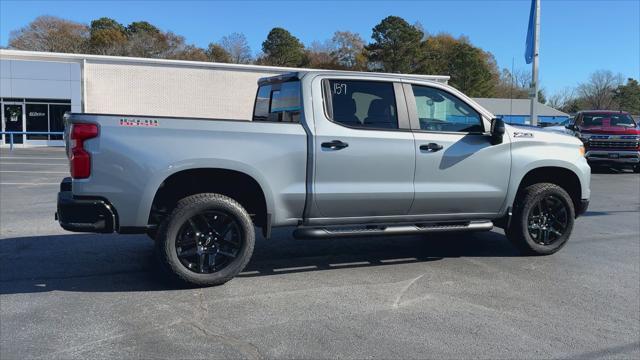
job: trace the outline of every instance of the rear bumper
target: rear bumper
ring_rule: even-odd
[[[585,156],[589,163],[593,164],[612,165],[636,165],[640,164],[640,151],[620,150],[610,150],[605,149],[601,150],[588,150],[585,155]]]
[[[114,231],[116,223],[116,215],[111,205],[103,199],[95,198],[74,198],[71,188],[71,178],[65,178],[60,185],[60,190],[57,201],[57,211],[55,216],[62,228],[69,231],[80,232],[110,233]]]

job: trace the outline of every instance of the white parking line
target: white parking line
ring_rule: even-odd
[[[0,157],[0,160],[7,159],[14,159],[27,160],[31,159],[36,160],[68,160],[68,159],[64,157],[60,158],[46,157],[34,157],[25,156],[21,157]]]
[[[311,266],[306,266],[292,267],[273,269],[274,272],[293,271],[300,270],[306,270],[315,269],[318,267],[314,265],[309,265]]]
[[[388,259],[380,260],[381,263],[388,263],[401,262],[414,261],[418,260],[414,257],[410,257],[412,258],[404,258],[392,259]]]
[[[51,185],[59,185],[59,183],[20,183],[4,182],[0,182],[0,185],[23,185],[32,186]]]
[[[0,170],[0,173],[31,173],[50,174],[67,174],[70,172],[66,171],[57,172],[53,171],[30,171],[12,170]]]
[[[343,263],[329,264],[330,267],[352,266],[357,266],[368,265],[371,263],[368,261],[361,261],[357,262],[351,262]]]
[[[67,163],[26,163],[22,162],[18,163],[8,162],[0,162],[0,165],[36,165],[41,166],[39,165],[52,166],[65,166],[69,164]]]

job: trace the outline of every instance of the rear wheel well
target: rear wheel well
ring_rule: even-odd
[[[176,206],[178,201],[188,196],[203,193],[218,193],[234,199],[249,213],[256,226],[263,227],[267,226],[267,208],[264,193],[257,181],[247,174],[237,171],[222,169],[189,169],[173,174],[162,182],[154,197],[148,221],[150,225],[159,225],[162,221]]]
[[[582,193],[581,183],[578,176],[572,171],[568,169],[559,167],[542,167],[531,170],[525,175],[521,181],[516,195],[516,199],[520,196],[523,190],[529,186],[538,183],[551,183],[557,185],[565,190],[570,196],[574,205],[575,209],[579,209]]]

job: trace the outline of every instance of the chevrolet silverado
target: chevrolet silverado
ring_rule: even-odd
[[[206,286],[223,284],[242,271],[252,255],[257,227],[268,240],[273,227],[293,226],[295,238],[310,239],[465,231],[487,231],[498,225],[524,255],[551,255],[567,243],[575,219],[587,209],[590,195],[590,169],[585,159],[583,144],[575,137],[529,129],[511,127],[453,87],[404,75],[318,71],[307,71],[266,78],[259,80],[252,121],[76,113],[66,115],[66,138],[71,176],[61,182],[56,217],[63,229],[81,232],[146,233],[154,239],[161,266],[169,276],[191,285]]]

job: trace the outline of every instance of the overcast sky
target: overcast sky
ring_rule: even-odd
[[[323,41],[331,37],[335,30],[347,30],[356,32],[369,42],[372,27],[385,17],[391,15],[401,16],[411,23],[420,22],[427,32],[434,34],[441,32],[468,36],[472,43],[494,54],[500,67],[511,68],[513,59],[517,68],[530,68],[524,61],[524,48],[530,4],[529,0],[477,1],[286,1],[236,2],[214,1],[16,1],[0,0],[0,44],[6,47],[10,32],[27,24],[39,15],[53,15],[85,23],[103,16],[111,17],[126,25],[131,21],[146,20],[165,30],[170,30],[186,37],[187,42],[203,47],[231,32],[245,33],[254,53],[260,52],[261,45],[270,29],[277,26],[286,28],[308,45],[314,40]],[[608,69],[628,77],[640,78],[640,0],[541,0],[541,27],[540,72],[541,85],[550,94],[585,80],[591,72],[600,69]]]

